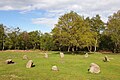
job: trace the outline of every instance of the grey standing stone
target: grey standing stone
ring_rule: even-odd
[[[88,53],[87,52],[84,56],[86,59],[88,57]]]
[[[47,58],[48,58],[48,54],[46,53],[44,53],[44,57]]]
[[[62,52],[60,52],[60,57],[63,58],[64,58],[64,53]]]
[[[31,60],[29,60],[26,65],[26,68],[30,68],[34,66],[33,63],[33,61]]]
[[[100,68],[97,64],[93,63],[91,63],[90,66],[91,67],[87,70],[91,73],[100,73]]]
[[[52,66],[52,70],[55,71],[59,71],[58,67],[56,66]]]
[[[111,60],[107,57],[109,56],[105,56],[103,60],[105,62],[109,62]]]
[[[4,62],[6,62],[6,64],[12,64],[15,63],[11,60],[13,59],[8,59]]]
[[[23,58],[23,60],[28,60],[28,59],[27,55],[24,55]]]

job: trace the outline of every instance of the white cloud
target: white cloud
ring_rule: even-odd
[[[35,24],[54,24],[56,19],[57,18],[67,12],[71,10],[75,11],[80,14],[86,16],[95,16],[96,14],[100,14],[102,16],[103,20],[106,20],[109,15],[119,10],[120,8],[120,4],[119,6],[120,0],[0,0],[0,10],[19,10],[21,12],[26,12],[34,10],[44,10],[46,11],[45,16],[44,16],[41,18],[32,19],[32,22]]]
[[[42,24],[54,26],[55,23],[57,23],[57,19],[49,18],[34,18],[36,19],[32,19],[32,23],[35,24]]]
[[[9,6],[2,6],[4,7],[0,7],[0,10],[14,10],[13,7]]]
[[[88,10],[92,11],[97,10],[108,10],[115,9],[113,10],[118,9],[120,8],[119,2],[120,4],[120,0],[114,0],[116,1],[112,0],[83,0],[85,1],[81,0],[76,0],[78,1],[74,0],[51,0],[53,1],[49,0],[0,0],[0,10],[3,9],[1,10],[6,10],[6,7],[4,6],[9,6],[13,8],[15,10],[24,10],[22,11],[27,10],[34,10],[38,9],[51,10],[62,10],[60,9],[64,10],[66,9],[71,10],[69,9],[75,10],[73,9],[78,10]],[[8,7],[7,11],[8,10],[10,10],[12,9]]]

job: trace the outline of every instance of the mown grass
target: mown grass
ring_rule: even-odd
[[[0,52],[0,80],[120,80],[120,55],[118,54],[90,54],[88,58],[84,58],[84,55],[76,54],[78,55],[66,54],[65,55],[65,56],[62,60],[59,56],[58,52],[48,52],[49,54],[49,58],[47,59],[45,59],[43,53],[39,51],[27,52],[14,52],[8,51],[6,52]],[[90,63],[92,63],[92,62],[96,63],[100,66],[101,70],[101,73],[97,74],[92,74],[87,71],[89,67]],[[28,60],[24,60],[22,59],[23,55],[27,55],[28,57],[34,61],[35,67],[28,69],[25,67]],[[109,62],[103,62],[103,57],[106,55],[111,58],[114,58]],[[5,64],[5,60],[10,58],[16,63],[14,64]],[[60,71],[51,71],[51,67],[54,65],[58,66],[59,70]]]

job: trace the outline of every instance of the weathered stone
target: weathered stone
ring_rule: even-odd
[[[46,53],[44,53],[44,57],[47,58],[48,58],[48,54]]]
[[[27,55],[24,55],[23,58],[24,60],[28,60],[28,59]]]
[[[64,58],[64,53],[62,52],[60,52],[60,57],[63,58]]]
[[[105,62],[109,62],[111,60],[107,57],[109,56],[105,56],[103,60]]]
[[[91,67],[87,70],[91,73],[100,73],[100,68],[97,64],[93,63],[91,63],[90,66]]]
[[[30,68],[34,66],[33,63],[33,61],[31,60],[29,60],[26,65],[26,68]]]
[[[56,66],[52,66],[52,70],[55,71],[59,71],[58,67]]]
[[[87,52],[84,56],[86,59],[88,57],[88,53]]]
[[[6,64],[12,64],[15,63],[11,60],[13,59],[8,59],[4,62],[6,62]]]

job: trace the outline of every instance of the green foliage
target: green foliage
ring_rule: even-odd
[[[110,35],[111,39],[114,43],[114,52],[120,52],[120,11],[116,12],[118,13],[114,13],[111,17],[110,15],[107,25],[107,29],[106,32],[108,35],[109,37]]]
[[[39,31],[33,31],[28,33],[29,37],[29,40],[31,44],[33,49],[40,49],[40,40],[41,32]]]
[[[114,44],[110,37],[111,36],[108,36],[104,34],[100,37],[100,42],[99,46],[100,44],[99,50],[103,50],[106,51],[104,50],[109,51],[111,50],[112,52],[114,49]]]
[[[97,16],[91,18],[91,24],[90,25],[92,29],[91,30],[95,32],[97,32],[98,36],[99,35],[101,30],[102,31],[105,29],[104,24],[104,23],[101,19],[99,15],[95,15]]]
[[[59,47],[64,46],[68,46],[68,50],[70,46],[71,47],[74,49],[74,47],[84,48],[85,47],[90,46],[95,42],[91,42],[93,41],[92,38],[92,34],[90,30],[90,26],[88,25],[87,21],[85,22],[84,18],[81,16],[80,16],[76,13],[72,11],[71,12],[64,15],[60,17],[58,22],[52,32],[53,34],[54,41],[57,45],[58,44]],[[88,35],[89,34],[91,35]]]
[[[54,46],[52,35],[48,33],[43,34],[39,31],[33,31],[29,32],[29,33],[25,31],[21,32],[19,28],[15,28],[9,31],[6,31],[6,33],[7,34],[5,38],[4,37],[3,33],[4,34],[5,34],[4,32],[4,28],[2,27],[0,27],[0,34],[1,32],[0,37],[0,49],[2,49],[3,45],[3,40],[4,42],[5,49],[20,49],[24,50],[31,49],[38,49],[47,50],[51,50],[55,49]]]
[[[25,32],[20,33],[19,38],[19,43],[20,49],[24,49],[24,50],[28,49],[28,47],[32,46],[30,45],[29,44],[29,36],[28,32],[24,31]]]
[[[101,33],[102,30],[103,32],[105,28],[104,23],[101,19],[99,15],[95,15],[97,16],[91,18],[91,20],[88,16],[86,19],[86,22],[87,20],[89,27],[90,25],[91,30],[90,28],[92,35],[93,33],[93,38],[94,48],[95,53],[98,46],[99,48],[99,42],[101,41],[99,41]]]
[[[84,18],[84,17],[77,14],[76,12],[72,11],[70,12],[65,14],[60,17],[57,24],[56,23],[54,28],[53,28],[51,33],[43,33],[39,31],[30,31],[32,32],[22,31],[18,28],[20,27],[14,28],[9,28],[5,26],[2,24],[0,24],[0,50],[15,49],[20,49],[24,50],[31,49],[50,50],[51,50],[70,51],[88,50],[89,52],[99,50],[106,50],[116,52],[120,52],[120,23],[120,11],[119,11],[111,16],[109,18],[107,24],[104,23],[99,15],[94,16],[96,17],[88,18],[90,17]]]
[[[41,44],[40,42],[40,48],[43,50],[53,50],[54,48],[53,38],[51,34],[47,33],[43,34],[42,33],[40,40]]]
[[[4,50],[4,48],[5,36],[6,36],[5,33],[4,27],[6,27],[2,24],[0,24],[0,50]]]

